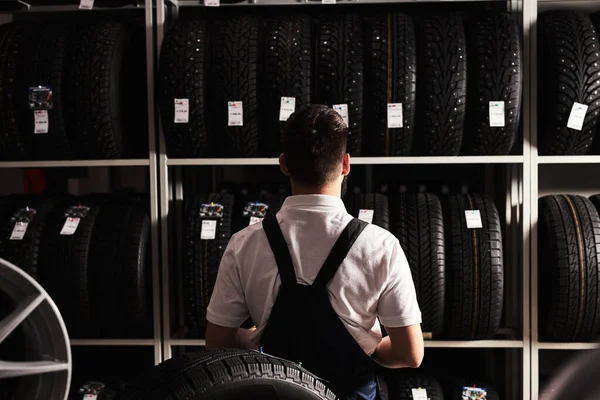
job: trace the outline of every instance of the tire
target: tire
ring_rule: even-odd
[[[423,332],[430,332],[433,339],[443,337],[445,300],[445,259],[444,224],[441,205],[439,200],[436,196],[428,194],[400,194],[394,202],[392,209],[394,213],[392,220],[392,233],[397,237],[410,265],[419,305],[423,316],[422,327]]]
[[[389,371],[388,378],[386,379],[389,395],[389,399],[398,400],[413,400],[412,389],[425,389],[428,400],[444,400],[442,385],[435,378],[418,373],[402,371],[402,370]]]
[[[363,153],[367,156],[405,156],[410,154],[414,129],[416,90],[416,49],[414,28],[412,19],[404,14],[382,14],[368,19],[366,24],[365,47],[365,57],[364,100],[365,104],[364,115],[365,126],[371,127],[372,133],[368,139],[363,142]],[[403,128],[388,128],[387,117],[387,103],[402,103],[403,111]]]
[[[468,99],[467,124],[463,145],[463,153],[470,155],[510,155],[518,133],[520,117],[522,81],[522,68],[520,34],[516,23],[509,13],[487,13],[468,22],[467,46],[469,55],[468,63],[469,67],[468,83],[469,93]],[[490,127],[489,101],[503,101],[505,108],[505,127]]]
[[[75,156],[70,144],[66,124],[64,110],[64,86],[68,86],[64,81],[66,74],[67,53],[70,43],[71,25],[52,23],[43,25],[36,33],[36,38],[32,43],[25,66],[25,89],[41,85],[48,86],[52,89],[53,107],[48,113],[49,122],[47,134],[34,134],[35,127],[33,111],[27,109],[27,116],[25,120],[25,133],[31,136],[33,158],[40,160],[73,160]]]
[[[135,132],[143,131],[146,125],[145,110],[145,93],[141,88],[145,88],[143,57],[139,57],[139,49],[145,48],[141,43],[137,43],[137,35],[134,30],[121,22],[110,21],[84,25],[77,28],[78,35],[74,41],[69,62],[68,75],[74,84],[67,86],[68,127],[73,147],[78,157],[84,159],[114,159],[123,158],[131,153],[130,149],[131,145],[142,145],[136,139]]]
[[[252,16],[240,16],[219,19],[215,24],[212,70],[211,74],[212,90],[211,94],[213,109],[210,113],[213,117],[212,130],[219,133],[217,145],[215,152],[228,157],[256,157],[260,156],[259,147],[258,120],[257,109],[258,105],[257,94],[257,66],[259,58],[259,18]],[[243,111],[243,126],[228,126],[228,102],[242,101]]]
[[[349,130],[347,152],[353,156],[360,156],[362,143],[363,91],[363,68],[362,19],[357,14],[338,14],[325,17],[317,23],[316,34],[314,88],[314,103],[332,106],[338,104],[347,104],[348,108]]]
[[[444,213],[445,224],[447,273],[447,305],[446,334],[448,338],[472,340],[493,338],[496,334],[501,320],[503,303],[503,261],[501,227],[498,211],[492,201],[487,196],[467,194],[450,197]],[[479,210],[483,227],[478,229],[467,229],[465,210]]]
[[[183,274],[185,307],[185,318],[188,336],[193,338],[204,337],[205,331],[206,312],[214,286],[220,262],[226,247],[232,234],[232,214],[234,202],[234,196],[227,194],[213,194],[206,196],[197,196],[189,205],[186,212],[186,224],[185,233]],[[203,220],[200,214],[202,204],[212,202],[223,205],[223,218],[217,223],[216,240],[200,240]]]
[[[431,17],[422,19],[418,24],[418,51],[419,91],[417,98],[417,109],[418,115],[417,130],[418,134],[415,139],[415,151],[418,156],[458,156],[461,148],[466,107],[467,79],[467,53],[465,43],[465,34],[462,20],[458,15]]]
[[[114,338],[139,338],[151,336],[151,283],[150,222],[147,213],[139,207],[117,204],[111,204],[103,207],[100,212],[93,231],[89,265],[91,312],[98,324],[101,337]]]
[[[464,387],[474,387],[486,390],[487,394],[485,398],[487,400],[500,400],[498,393],[494,386],[489,382],[475,378],[469,378],[467,377],[454,380],[449,388],[449,392],[447,397],[451,400],[463,400],[462,393]]]
[[[598,112],[600,105],[600,80],[597,79],[600,73],[600,54],[597,50],[598,38],[591,20],[584,14],[572,11],[552,11],[539,14],[538,35],[540,48],[538,65],[539,83],[540,81],[538,97],[540,101],[538,116],[540,154],[549,155],[582,155],[588,153],[593,142],[599,117]],[[568,128],[567,125],[574,102],[582,103],[589,106],[581,131]]]
[[[176,21],[173,27],[168,31],[163,43],[160,57],[159,74],[159,87],[161,120],[169,157],[191,158],[198,157],[205,157],[210,154],[210,144],[206,125],[205,78],[207,67],[208,44],[205,18],[188,18],[182,17]],[[188,123],[174,123],[175,114],[174,99],[188,99],[189,108]]]
[[[588,341],[596,339],[600,334],[600,277],[599,270],[600,247],[597,239],[600,235],[600,217],[592,202],[584,197],[573,195],[552,195],[539,199],[540,223],[540,268],[539,274],[540,284],[539,301],[540,333],[544,340],[559,341]]]
[[[91,206],[86,217],[81,219],[76,231],[73,235],[59,235],[65,222],[64,213],[68,207],[58,207],[53,210],[48,217],[42,237],[40,253],[38,260],[38,275],[39,281],[53,299],[61,312],[70,336],[75,338],[84,337],[97,337],[97,330],[96,321],[91,318],[90,307],[89,269],[92,232],[101,207]]]
[[[265,24],[264,43],[264,69],[261,80],[262,92],[260,100],[261,115],[260,144],[262,156],[271,157],[277,157],[283,152],[282,143],[282,138],[284,122],[279,120],[281,101],[281,96],[294,97],[296,110],[311,103],[311,88],[312,76],[311,72],[312,50],[312,27],[310,17],[303,15],[268,19]]]
[[[344,202],[348,211],[353,217],[358,218],[361,209],[374,210],[372,223],[384,229],[389,230],[389,209],[387,197],[381,194],[351,194],[344,197]]]
[[[336,396],[319,380],[303,368],[292,362],[250,350],[205,350],[170,359],[151,369],[139,378],[125,391],[116,397],[116,400],[166,400],[201,399],[206,400],[229,399],[249,400],[253,399],[270,400],[280,399],[337,400]]]
[[[0,73],[0,160],[31,160],[31,138],[34,131],[30,134],[24,130],[27,109],[27,94],[24,82],[24,63],[31,44],[31,39],[36,29],[31,25],[24,23],[7,23],[0,26],[0,66],[2,73]]]

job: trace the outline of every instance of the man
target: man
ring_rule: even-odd
[[[279,161],[282,172],[291,179],[292,195],[286,199],[279,213],[244,229],[233,236],[223,256],[207,315],[206,348],[262,347],[262,352],[300,363],[309,371],[328,381],[328,385],[340,398],[357,399],[376,399],[376,389],[373,361],[389,368],[419,367],[423,356],[423,340],[420,326],[421,316],[408,263],[397,239],[385,230],[354,218],[347,212],[341,199],[350,167],[350,158],[346,151],[348,129],[339,114],[328,106],[312,105],[298,110],[288,119],[283,137],[283,152]],[[257,327],[251,334],[239,328],[250,316]],[[385,326],[388,336],[382,339],[379,321]]]

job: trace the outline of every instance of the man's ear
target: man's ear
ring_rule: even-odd
[[[287,176],[289,176],[289,171],[288,171],[286,162],[284,154],[282,152],[279,157],[279,161],[280,169],[283,174]]]
[[[347,176],[350,172],[350,156],[347,152],[344,156],[343,161],[343,165],[342,174],[343,176]]]

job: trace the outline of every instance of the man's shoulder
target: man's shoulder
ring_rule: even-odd
[[[230,245],[238,246],[258,238],[264,236],[263,230],[264,231],[262,222],[259,222],[252,225],[246,227],[232,235],[230,241]]]
[[[367,238],[369,242],[373,242],[373,244],[380,244],[387,245],[394,244],[399,241],[394,235],[387,230],[381,227],[374,224],[368,224],[362,234]]]

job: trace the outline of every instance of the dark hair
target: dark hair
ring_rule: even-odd
[[[294,181],[301,184],[315,186],[322,185],[335,178],[335,173],[343,159],[346,152],[348,129],[339,113],[330,107],[323,105],[308,105],[299,109],[289,117],[285,125],[283,136],[283,150],[289,174]]]

